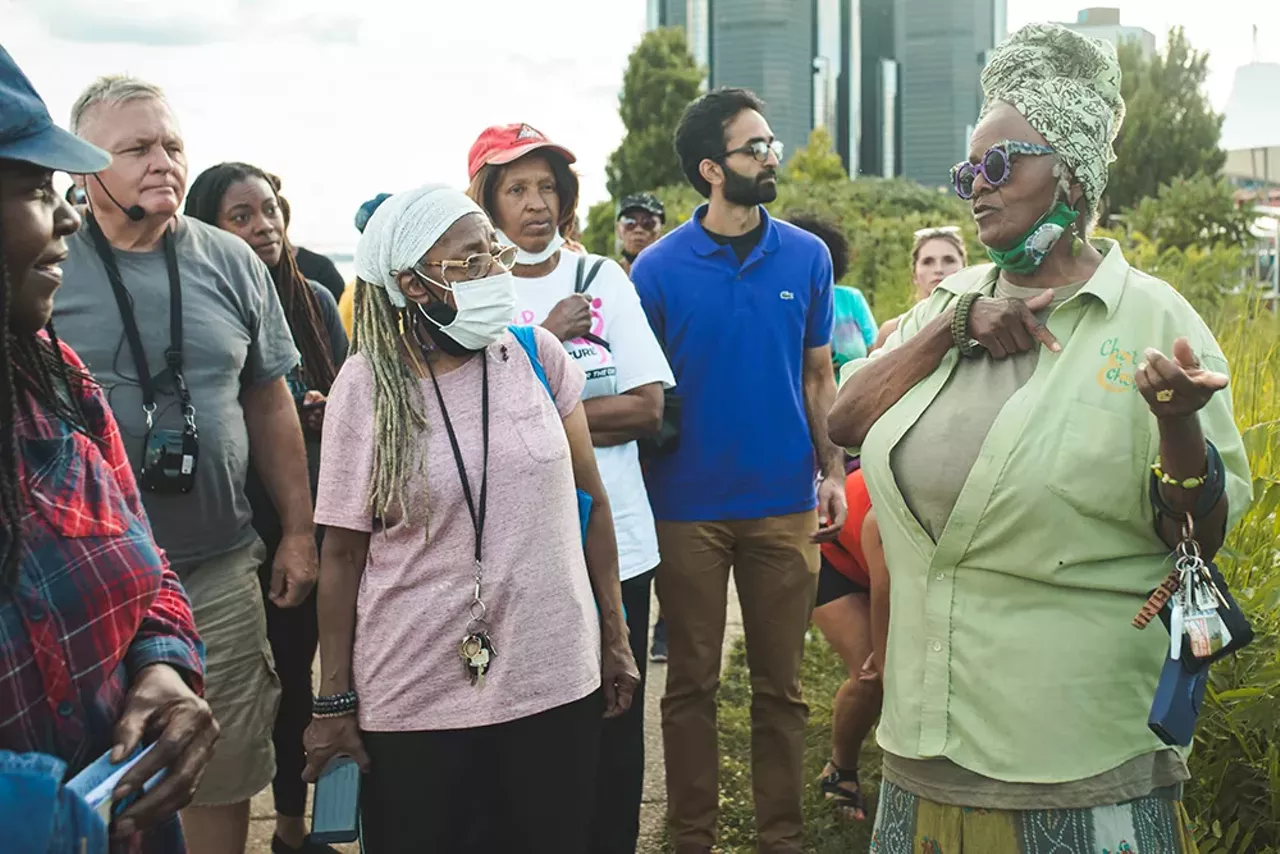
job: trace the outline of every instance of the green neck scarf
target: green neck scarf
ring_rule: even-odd
[[[1011,249],[1005,250],[987,249],[987,254],[1001,271],[1023,275],[1032,273],[1040,266],[1070,225],[1077,219],[1079,213],[1060,200],[1036,222]]]

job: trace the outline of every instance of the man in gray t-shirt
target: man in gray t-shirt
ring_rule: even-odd
[[[182,288],[184,375],[192,397],[198,434],[198,458],[194,487],[188,494],[140,493],[158,541],[181,576],[215,556],[249,546],[256,536],[244,490],[249,462],[250,440],[240,396],[245,389],[282,378],[300,361],[267,268],[240,238],[188,217],[177,217],[174,240]],[[148,429],[137,372],[105,268],[85,227],[67,240],[69,255],[64,265],[65,285],[57,296],[54,320],[58,335],[74,347],[106,392],[135,473],[139,472]],[[140,252],[114,250],[115,260],[130,296],[156,389],[155,429],[183,430],[182,408],[164,357],[170,343],[170,293],[163,246]]]
[[[76,349],[107,394],[136,476],[142,470],[149,431],[184,431],[183,405],[165,354],[171,343],[171,290],[164,246],[170,242],[176,255],[182,306],[182,363],[198,434],[194,481],[189,492],[140,490],[155,537],[184,583],[206,651],[203,693],[222,729],[217,748],[181,819],[194,854],[243,854],[252,796],[269,784],[276,771],[271,737],[280,686],[273,669],[258,573],[267,551],[255,532],[245,489],[250,459],[279,515],[283,534],[272,562],[271,599],[283,608],[301,604],[316,582],[317,560],[306,454],[296,406],[285,377],[300,361],[269,270],[239,237],[178,214],[186,188],[186,158],[176,120],[158,87],[129,77],[106,77],[90,85],[73,107],[72,130],[112,154],[112,165],[98,175],[75,178],[88,195],[86,226],[71,238],[53,318],[59,336]],[[148,425],[139,370],[108,273],[108,259],[113,259],[132,308],[156,394],[153,424]],[[109,246],[99,247],[93,236],[98,231]]]

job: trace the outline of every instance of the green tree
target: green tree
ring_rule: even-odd
[[[1249,213],[1236,206],[1231,185],[1224,180],[1201,175],[1190,178],[1177,178],[1160,186],[1155,196],[1143,198],[1129,216],[1127,226],[1155,241],[1160,248],[1170,247],[1184,250],[1197,244],[1208,247],[1218,243],[1239,246],[1248,238]]]
[[[607,199],[594,204],[589,208],[586,219],[586,225],[582,237],[583,246],[591,253],[611,257],[615,255],[615,228],[614,203]]]
[[[689,51],[687,39],[682,29],[668,28],[647,32],[630,56],[619,96],[619,114],[627,133],[619,147],[609,156],[606,168],[608,193],[615,199],[633,193],[682,182],[684,178],[672,142],[675,130],[687,105],[699,95],[704,74]]]
[[[796,150],[792,153],[783,170],[783,177],[790,181],[820,183],[843,181],[848,180],[848,175],[839,156],[835,151],[832,137],[824,127],[819,126],[813,129],[809,137],[807,145]]]
[[[1122,74],[1122,91],[1128,111],[1116,143],[1117,159],[1110,173],[1106,211],[1113,212],[1136,206],[1140,199],[1155,195],[1159,187],[1179,177],[1218,173],[1226,159],[1218,144],[1223,118],[1212,109],[1204,90],[1209,54],[1196,51],[1180,27],[1169,31],[1164,53],[1147,59],[1135,42],[1122,43],[1118,51]]]

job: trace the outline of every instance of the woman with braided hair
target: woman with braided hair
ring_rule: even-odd
[[[1205,321],[1169,285],[1130,267],[1116,242],[1090,237],[1125,109],[1114,47],[1055,25],[1032,24],[996,48],[982,74],[985,102],[966,157],[951,172],[957,196],[970,202],[979,237],[992,261],[948,276],[904,317],[881,351],[848,366],[828,424],[832,441],[858,448],[892,583],[883,677],[884,701],[877,736],[885,760],[872,848],[877,853],[1015,854],[1195,851],[1180,790],[1189,776],[1183,749],[1148,725],[1162,676],[1171,638],[1158,628],[1138,633],[1133,622],[1171,570],[1170,551],[1194,548],[1209,561],[1252,499],[1247,457],[1232,414],[1228,364]],[[1194,543],[1182,527],[1194,516]]]
[[[203,171],[192,184],[186,200],[185,214],[240,236],[269,268],[302,362],[288,377],[304,429],[313,496],[319,479],[320,441],[326,397],[349,347],[333,295],[326,288],[303,277],[287,235],[283,200],[279,193],[279,178],[252,165],[233,162],[220,164]],[[309,841],[304,820],[308,788],[301,776],[306,761],[301,738],[311,718],[312,668],[318,641],[315,591],[298,607],[282,608],[267,598],[273,561],[282,533],[280,519],[265,487],[252,466],[245,489],[254,513],[254,527],[268,549],[260,572],[266,604],[267,632],[281,683],[281,699],[273,734],[276,757],[273,791],[277,816],[273,847],[274,854],[323,854],[334,849]],[[317,543],[323,542],[323,530],[317,528]]]
[[[354,757],[365,770],[361,793],[363,838],[368,854],[467,850],[587,854],[603,716],[615,717],[627,711],[640,681],[624,618],[611,506],[597,468],[581,394],[587,378],[555,337],[541,327],[509,327],[515,308],[512,248],[500,246],[485,212],[459,191],[428,185],[390,197],[370,217],[356,250],[354,352],[334,385],[326,418],[316,522],[327,526],[319,585],[322,681],[307,739],[309,780],[338,754]],[[575,489],[592,497],[585,530]]]
[[[115,820],[112,831],[122,851],[171,854],[185,850],[176,811],[187,804],[219,731],[200,693],[203,680],[203,652],[186,595],[151,533],[118,429],[105,397],[72,350],[56,338],[50,320],[68,237],[80,227],[80,217],[53,188],[53,172],[94,173],[109,165],[109,155],[55,127],[42,101],[6,51],[0,47],[0,327],[5,360],[0,376],[0,751],[50,754],[63,764],[68,777],[109,751],[120,761],[146,738],[156,747],[127,774],[121,787],[136,792],[157,770],[168,769],[168,777]],[[0,802],[0,824],[15,820],[30,829],[33,816],[9,816]]]

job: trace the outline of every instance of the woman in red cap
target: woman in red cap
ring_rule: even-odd
[[[618,548],[620,578],[632,652],[643,677],[647,648],[651,587],[659,556],[655,523],[640,467],[637,439],[657,434],[662,422],[665,388],[674,387],[674,378],[627,275],[615,261],[582,252],[566,243],[574,225],[579,186],[571,167],[574,155],[525,123],[485,129],[470,151],[470,196],[493,220],[500,242],[515,245],[516,324],[541,326],[555,334],[588,378],[582,396],[599,469],[613,511]],[[643,682],[628,713],[604,722],[590,848],[593,854],[635,854],[644,771]]]

